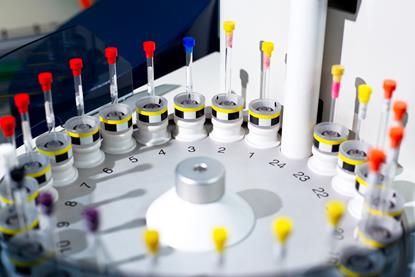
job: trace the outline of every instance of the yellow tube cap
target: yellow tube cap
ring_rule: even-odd
[[[273,226],[273,230],[276,237],[278,241],[281,245],[284,245],[288,239],[292,232],[293,228],[293,223],[291,219],[287,217],[279,217],[274,221]]]
[[[327,219],[329,223],[332,227],[337,227],[345,212],[345,206],[343,202],[335,200],[331,200],[333,201],[329,201],[326,205],[326,213]]]
[[[372,90],[371,86],[370,86],[366,84],[362,84],[358,86],[358,99],[361,105],[362,104],[367,105],[370,100],[371,94],[372,94]]]
[[[159,249],[159,235],[158,231],[150,229],[149,229],[144,232],[144,241],[146,245],[148,251],[151,255],[155,255],[158,253]]]
[[[225,249],[226,243],[228,236],[228,232],[226,228],[224,227],[215,227],[212,234],[214,243],[215,244],[215,248],[218,253],[223,253],[224,249]]]
[[[341,65],[332,65],[331,72],[332,75],[337,77],[342,76],[343,76],[344,72],[344,67]]]
[[[232,33],[234,31],[235,27],[235,22],[233,21],[226,21],[223,23],[223,27],[226,33],[229,34],[227,33]]]
[[[261,45],[261,49],[264,54],[269,58],[270,58],[274,49],[274,43],[272,42],[267,41],[263,41]]]

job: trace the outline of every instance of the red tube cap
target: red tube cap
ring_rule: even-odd
[[[14,116],[8,115],[9,116],[4,116],[0,118],[0,126],[4,135],[4,137],[9,138],[14,135],[15,131],[16,121]]]
[[[389,134],[390,138],[390,147],[395,149],[400,147],[404,134],[404,128],[399,126],[398,127],[394,127],[390,128]]]
[[[50,72],[42,72],[38,74],[38,81],[41,86],[43,92],[46,92],[51,90],[51,85],[53,80],[52,73]]]
[[[83,62],[81,58],[73,58],[69,60],[69,65],[71,70],[74,77],[77,76],[81,75],[82,70],[83,66]]]
[[[115,47],[108,47],[106,48],[105,49],[105,56],[107,60],[108,64],[115,64],[118,54],[118,49]]]
[[[393,94],[396,89],[397,86],[396,81],[392,80],[384,80],[383,84],[384,94],[385,99],[390,100],[392,98]]]
[[[395,101],[393,106],[394,116],[396,121],[402,121],[407,111],[407,106],[406,102],[402,101]]]
[[[30,104],[30,98],[28,93],[19,93],[14,96],[14,99],[15,105],[21,115],[28,112],[29,102]]]
[[[386,158],[384,151],[380,149],[374,148],[373,148],[369,150],[368,156],[368,160],[369,168],[371,172],[379,172],[380,169]]]
[[[154,41],[145,41],[143,44],[143,48],[145,52],[146,56],[146,58],[152,58],[154,56],[155,48],[156,50],[156,45]]]

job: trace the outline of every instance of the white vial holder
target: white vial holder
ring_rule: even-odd
[[[368,153],[370,145],[365,142],[358,140],[349,140],[342,143],[339,150],[337,166],[336,170],[337,174],[333,177],[332,182],[332,186],[334,190],[341,194],[346,196],[353,197],[356,195],[355,185],[355,181],[356,167],[367,162]]]
[[[205,98],[202,94],[196,93],[188,93],[184,92],[179,94],[174,97],[174,119],[176,126],[174,134],[176,140],[188,142],[197,141],[203,139],[207,136],[207,132],[204,126],[205,120]]]
[[[403,230],[400,222],[390,217],[372,217],[369,219],[365,219],[360,221],[357,228],[357,235],[358,241],[368,248],[375,249],[384,249],[391,246],[399,241],[402,235]]]
[[[257,148],[270,148],[278,146],[280,143],[278,136],[278,132],[280,128],[281,105],[277,102],[273,100],[269,99],[257,99],[249,102],[249,113],[248,126],[249,132],[245,138],[246,142],[250,145]]]
[[[27,196],[27,202],[31,202],[36,203],[36,200],[39,194],[39,187],[37,182],[34,178],[30,177],[25,177],[23,184],[23,189],[25,189]],[[14,201],[8,194],[7,187],[3,185],[1,186],[0,187],[0,201],[2,206],[14,205]]]
[[[314,127],[313,138],[313,143],[312,150],[313,156],[309,158],[308,163],[308,167],[313,171],[318,174],[328,176],[332,176],[336,174],[337,155],[339,151],[340,144],[347,140],[349,134],[349,130],[342,125],[330,122],[323,122],[318,124]]]
[[[39,152],[44,155],[48,156],[51,162],[53,178],[54,178],[53,185],[56,187],[64,186],[68,185],[72,183],[77,179],[78,175],[78,171],[74,166],[74,162],[72,148],[71,139],[66,133],[62,132],[53,132],[51,133],[47,133],[40,136],[36,139],[36,145]]]
[[[378,179],[379,183],[375,185],[369,204],[365,204],[365,198],[368,192],[368,187],[367,180],[369,172],[368,164],[367,163],[357,166],[355,183],[356,193],[354,198],[349,201],[348,206],[348,211],[354,218],[361,219],[364,208],[370,214],[374,216],[388,216],[399,220],[403,211],[404,199],[399,193],[393,190],[384,188],[385,172],[381,173]]]
[[[137,101],[136,106],[138,132],[136,136],[137,141],[141,144],[148,146],[160,145],[166,143],[171,139],[171,135],[168,129],[168,104],[167,100],[163,97],[157,96],[146,96]]]
[[[136,143],[133,137],[132,109],[128,105],[124,104],[116,103],[118,104],[113,104],[103,107],[99,112],[99,117],[101,124],[102,145],[102,149],[105,153],[112,154],[122,154],[130,152],[134,150],[136,146]]]
[[[59,199],[57,190],[53,186],[53,179],[52,168],[51,163],[49,157],[38,152],[33,152],[25,153],[19,156],[18,155],[18,159],[19,165],[25,167],[25,175],[33,178],[37,181],[39,188],[39,192],[50,192],[52,195],[55,202]]]
[[[213,129],[210,135],[212,139],[218,142],[227,143],[235,142],[243,139],[244,135],[244,131],[242,127],[243,119],[243,113],[244,101],[242,97],[238,95],[234,94],[217,94],[212,99],[212,121]]]
[[[92,168],[98,166],[104,161],[105,157],[104,153],[100,149],[101,145],[100,128],[100,123],[97,117],[83,115],[85,116],[78,116],[70,118],[64,125],[66,132],[71,138],[75,166],[78,168]]]

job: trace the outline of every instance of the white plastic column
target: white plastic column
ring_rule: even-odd
[[[327,0],[290,0],[290,17],[289,36],[287,56],[287,75],[284,100],[283,123],[281,149],[282,153],[289,158],[296,159],[303,159],[311,155],[313,128],[315,124],[320,85],[323,52],[327,10]]]

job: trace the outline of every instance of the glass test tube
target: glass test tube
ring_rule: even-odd
[[[193,92],[193,85],[192,72],[193,54],[193,50],[195,43],[195,39],[192,37],[186,37],[184,38],[183,39],[183,44],[185,49],[186,57],[186,92],[189,94]]]
[[[148,94],[152,96],[155,96],[154,81],[154,62],[153,57],[150,57],[146,59],[147,65],[147,71],[148,85],[147,90],[148,88]]]
[[[22,128],[24,144],[26,153],[30,153],[31,152],[35,149],[35,145],[33,140],[31,131],[29,113],[28,112],[20,114],[21,120],[21,128]]]
[[[115,63],[113,64],[109,64],[110,85],[110,89],[111,99],[112,104],[118,103],[118,93],[117,78],[116,65]]]
[[[108,47],[106,48],[105,49],[105,54],[109,67],[109,73],[110,87],[111,103],[114,104],[118,103],[118,92],[117,79],[116,62],[118,54],[118,49],[115,47]]]
[[[84,115],[84,101],[83,96],[82,79],[81,75],[83,66],[83,62],[81,58],[71,58],[69,62],[70,67],[72,71],[74,82],[75,98],[78,116],[80,116]]]
[[[270,98],[269,91],[269,86],[270,64],[272,52],[274,47],[272,42],[263,41],[261,45],[262,57],[261,83],[260,86],[260,97],[261,99]]]
[[[341,81],[341,79],[344,73],[344,67],[340,65],[333,65],[331,69],[332,79],[331,98],[330,109],[329,122],[334,122],[334,117],[336,101],[339,96]]]
[[[225,92],[230,96],[232,92],[231,87],[231,68],[232,58],[233,36],[233,32],[235,28],[235,23],[232,21],[225,21],[224,23],[225,37]]]
[[[53,108],[52,94],[50,90],[44,92],[44,104],[46,116],[46,119],[49,133],[51,132],[55,132],[55,118]]]
[[[383,107],[381,115],[380,125],[378,130],[377,141],[376,145],[381,148],[383,148],[385,143],[386,133],[387,132],[390,113],[391,107],[391,99],[396,88],[396,82],[393,80],[386,80],[383,82],[384,94],[384,100]]]
[[[81,75],[77,75],[79,76],[74,76],[75,95],[76,104],[77,108],[78,116],[80,116],[84,115],[84,101],[83,96],[82,79]]]
[[[376,145],[379,147],[383,147],[385,142],[386,131],[388,126],[389,116],[391,101],[385,98],[384,105],[381,115],[380,125],[378,131],[377,140]]]
[[[356,139],[360,139],[360,133],[362,122],[366,117],[368,104],[370,100],[371,92],[372,94],[372,89],[369,85],[365,84],[363,84],[358,86],[358,95],[359,105],[358,120],[355,129]]]

